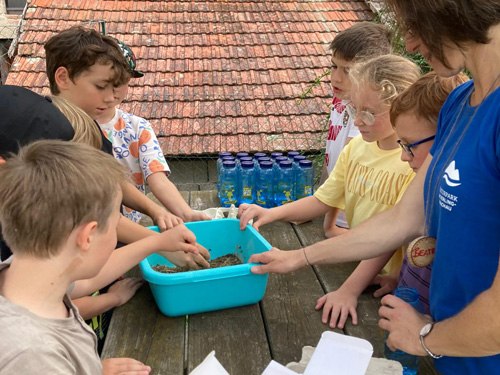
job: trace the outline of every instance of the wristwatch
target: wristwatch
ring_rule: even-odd
[[[441,355],[437,355],[431,352],[431,350],[425,345],[424,338],[425,337],[430,333],[433,327],[434,323],[435,322],[431,322],[426,324],[425,324],[420,331],[419,338],[422,347],[428,355],[435,359],[438,359],[444,356]]]

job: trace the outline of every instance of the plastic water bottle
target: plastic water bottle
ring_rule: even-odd
[[[385,347],[385,358],[397,361],[401,363],[403,367],[403,375],[417,375],[418,371],[419,363],[419,356],[417,356],[400,351],[402,350],[391,351],[386,344]],[[398,287],[394,292],[395,296],[400,298],[411,305],[413,307],[420,312],[424,311],[423,310],[423,306],[419,300],[419,296],[418,291],[414,288],[402,287]]]
[[[292,202],[294,200],[293,177],[292,161],[288,160],[282,160],[279,164],[279,177],[275,193],[275,205],[281,205]]]
[[[270,161],[272,166],[272,160],[270,157],[264,156],[257,156],[258,152],[257,154],[256,152],[254,160],[254,164],[255,172],[254,170],[255,177],[255,181],[256,185],[260,174],[261,167],[260,169],[260,162],[265,161]],[[264,153],[260,153],[258,154],[262,154]]]
[[[273,168],[274,168],[275,173],[276,177],[275,181],[278,183],[278,179],[280,167],[280,162],[283,161],[287,161],[289,160],[288,157],[281,155],[279,156],[277,156],[274,160],[275,163]]]
[[[231,155],[226,155],[222,157],[220,164],[220,169],[219,166],[219,160],[217,161],[218,165],[217,185],[217,191],[218,191],[217,195],[220,200],[220,187],[222,172],[222,166],[224,161],[235,161],[235,157]]]
[[[270,160],[264,160],[260,159],[262,160],[259,164],[260,171],[256,178],[256,196],[255,203],[260,206],[267,208],[270,208],[274,206],[274,201],[273,166],[273,162]]]
[[[223,157],[226,156],[232,156],[231,152],[220,152],[218,158],[216,165],[217,167],[217,173],[218,177],[220,175],[220,171],[222,166]]]
[[[273,182],[274,180],[275,197],[276,199],[276,195],[278,192],[278,185],[280,181],[281,177],[280,164],[281,161],[285,161],[289,160],[287,156],[279,155],[281,156],[276,156],[273,167],[274,177]],[[276,200],[275,198],[275,205],[279,205]]]
[[[297,183],[299,171],[299,162],[302,160],[306,160],[306,157],[302,155],[294,155],[292,159],[291,159],[293,162],[293,168],[292,166],[294,177],[294,191],[297,192]]]
[[[237,192],[238,182],[237,175],[236,162],[232,160],[223,161],[221,172],[220,189],[219,195],[220,201],[221,206],[225,207],[229,207],[233,204],[237,205]]]
[[[312,161],[308,160],[300,160],[298,169],[295,175],[296,180],[295,181],[295,196],[296,200],[309,196],[313,194],[314,177],[314,173],[312,165]]]
[[[242,157],[241,162],[241,166],[238,191],[239,189],[239,204],[245,203],[250,204],[254,203],[255,199],[255,184],[254,165],[253,160],[244,161]]]

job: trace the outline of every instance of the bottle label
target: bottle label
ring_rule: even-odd
[[[252,196],[252,188],[248,186],[246,186],[244,187],[243,188],[242,194],[244,196],[242,197],[249,198]]]
[[[221,191],[221,197],[225,202],[227,204],[236,204],[236,199],[234,195],[235,188],[231,185],[224,185]]]

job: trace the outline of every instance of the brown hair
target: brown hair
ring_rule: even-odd
[[[75,134],[72,140],[73,142],[86,144],[98,149],[101,149],[102,145],[102,140],[101,131],[98,124],[84,111],[67,100],[59,96],[53,96],[51,99],[54,105],[62,112],[72,125]]]
[[[349,72],[350,78],[354,84],[359,85],[365,84],[379,93],[381,100],[387,104],[390,105],[398,95],[406,89],[420,77],[420,69],[415,63],[403,57],[396,55],[383,55],[359,62],[353,65]]]
[[[40,258],[48,258],[58,253],[72,231],[79,225],[93,221],[97,221],[100,230],[104,230],[115,205],[116,194],[120,189],[120,184],[125,178],[125,172],[119,163],[112,157],[87,145],[77,144],[71,142],[42,140],[21,148],[19,154],[12,157],[0,167],[0,223],[5,240],[14,253],[20,253]]]
[[[364,21],[355,24],[349,28],[338,33],[330,44],[333,56],[337,56],[345,60],[350,61],[355,59],[364,58],[391,53],[391,32],[386,26],[372,22]]]
[[[473,42],[483,44],[489,43],[488,32],[490,27],[500,22],[500,2],[496,0],[420,0],[416,1],[400,0],[386,0],[387,6],[394,12],[403,31],[409,31],[422,40],[429,49],[430,53],[443,63],[446,67],[450,67],[443,53],[443,45],[448,41],[453,43],[460,47],[467,42]]]
[[[423,76],[397,97],[391,105],[390,114],[391,124],[395,125],[396,120],[401,114],[411,112],[416,116],[427,120],[433,124],[437,124],[438,115],[441,108],[451,91],[469,79],[465,74],[461,73],[448,78],[441,77],[434,72],[429,72]]]
[[[46,72],[49,80],[51,93],[55,95],[59,94],[60,92],[55,81],[55,72],[60,67],[64,67],[68,70],[69,76],[72,80],[95,64],[97,63],[105,65],[111,64],[115,72],[113,86],[119,86],[128,82],[131,77],[130,69],[118,45],[114,39],[108,36],[102,35],[95,30],[82,27],[83,26],[74,26],[59,33],[51,37],[44,45],[46,56]]]

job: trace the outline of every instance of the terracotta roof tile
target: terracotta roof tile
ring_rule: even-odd
[[[150,120],[167,155],[186,155],[246,150],[252,151],[282,149],[316,150],[324,146],[324,132],[331,93],[327,76],[313,91],[313,95],[301,101],[300,96],[330,65],[328,45],[334,34],[361,20],[371,19],[373,15],[363,0],[343,1],[276,1],[270,2],[246,0],[217,2],[207,1],[103,1],[31,0],[28,5],[18,44],[18,52],[6,83],[26,86],[48,95],[48,82],[44,73],[45,68],[43,44],[53,34],[74,24],[93,25],[89,20],[105,20],[107,32],[130,45],[137,57],[138,69],[146,73],[143,78],[131,80],[128,100],[121,107]]]

